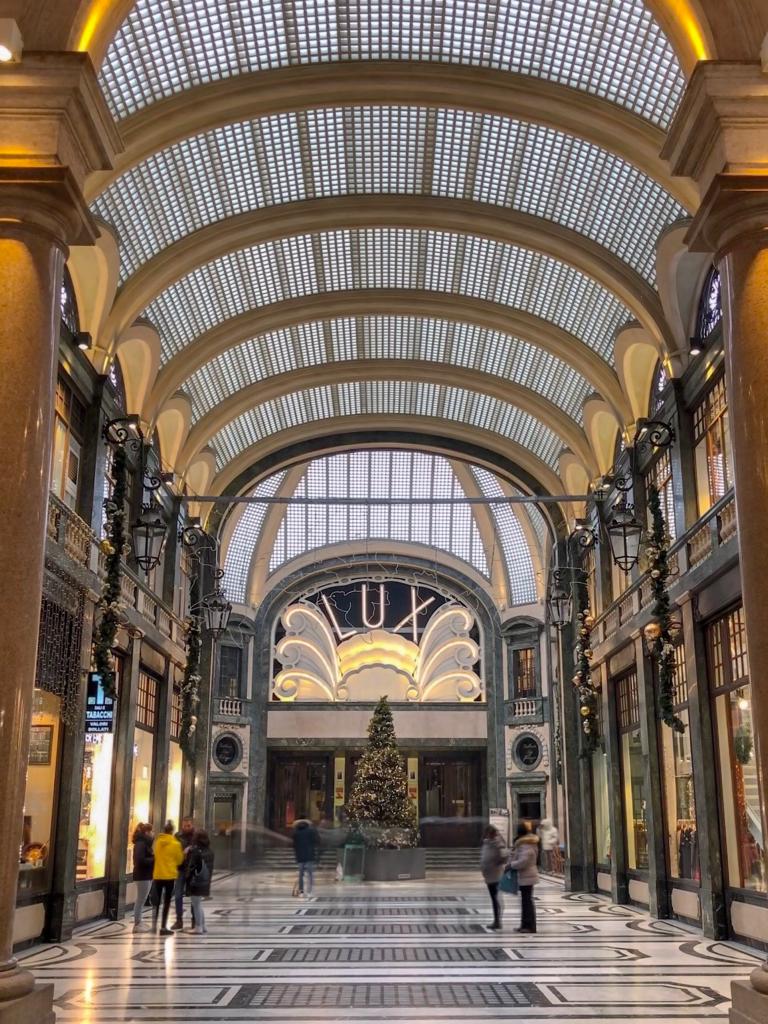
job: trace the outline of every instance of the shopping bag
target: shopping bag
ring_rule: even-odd
[[[513,894],[517,894],[519,890],[518,873],[516,869],[512,868],[506,868],[500,880],[499,887],[502,892]]]

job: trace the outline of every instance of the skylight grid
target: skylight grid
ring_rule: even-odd
[[[328,362],[325,349],[325,327],[334,339],[345,338],[349,343],[341,347],[335,340],[332,360],[355,358],[357,353],[352,341],[359,335],[363,340],[362,359],[409,359],[453,365],[481,371],[533,390],[558,406],[577,422],[582,422],[582,405],[594,388],[577,372],[554,356],[514,337],[474,325],[410,316],[387,316],[381,315],[325,321],[311,321],[290,329],[276,330],[246,341],[211,360],[184,381],[181,389],[191,397],[193,423],[236,392],[275,375]]]
[[[315,197],[361,194],[431,194],[512,208],[565,226],[603,244],[650,281],[655,277],[654,245],[664,227],[685,216],[685,212],[663,188],[624,160],[585,141],[539,125],[461,110],[379,106],[322,109],[263,117],[254,121],[227,125],[177,143],[127,171],[92,204],[95,212],[114,227],[120,239],[122,281],[165,247],[210,224],[251,211]]]
[[[380,416],[397,415],[423,416],[454,420],[497,433],[526,448],[552,468],[556,468],[563,441],[555,432],[527,413],[505,402],[464,389],[413,381],[371,381],[353,384],[340,384],[306,389],[263,402],[232,420],[212,438],[211,445],[217,453],[220,468],[269,435],[304,424],[323,421],[335,416],[334,407],[342,417],[369,414]]]
[[[115,117],[121,118],[153,102],[193,86],[247,72],[294,65],[349,60],[420,60],[493,67],[551,80],[607,98],[666,128],[684,90],[684,79],[673,49],[641,0],[553,0],[546,4],[527,0],[412,0],[384,3],[379,0],[294,0],[289,4],[274,0],[184,0],[138,0],[113,39],[101,70],[101,83]]]
[[[511,504],[495,503],[490,506],[506,564],[513,604],[523,604],[536,602],[537,598],[534,570],[530,549],[516,513]],[[481,467],[473,466],[472,472],[482,495],[487,498],[500,498],[505,496],[505,492],[495,475]]]
[[[480,298],[518,309],[554,323],[582,340],[611,364],[613,360],[613,337],[617,329],[632,318],[629,310],[602,286],[566,264],[536,252],[475,236],[417,229],[371,228],[295,236],[229,253],[198,268],[162,292],[142,314],[156,325],[161,337],[163,364],[197,337],[223,321],[259,307],[288,299],[343,289],[394,287],[435,291]],[[322,260],[324,283],[319,281],[313,254],[313,240]]]
[[[309,462],[295,495],[329,499],[329,504],[313,506],[287,505],[269,559],[270,572],[306,552],[320,549],[334,543],[382,540],[415,544],[445,551],[470,564],[485,577],[489,578],[489,567],[477,523],[469,505],[398,504],[396,498],[461,498],[465,496],[449,461],[441,456],[411,451],[367,450],[322,457]],[[351,497],[381,498],[381,504],[357,506],[334,505],[333,500]]]
[[[229,599],[236,602],[246,602],[247,585],[253,553],[259,542],[262,528],[270,506],[266,504],[248,503],[243,508],[231,537],[224,562],[224,585]],[[284,471],[279,471],[258,484],[252,493],[256,497],[271,497],[276,495],[286,475]]]

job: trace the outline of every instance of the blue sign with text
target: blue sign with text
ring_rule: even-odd
[[[104,692],[101,673],[89,672],[87,680],[86,713],[86,733],[109,733],[113,732],[114,716],[114,699],[110,697]]]

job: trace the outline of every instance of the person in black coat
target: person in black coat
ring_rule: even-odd
[[[194,925],[191,930],[196,934],[206,934],[205,916],[202,903],[203,899],[210,896],[212,878],[214,866],[214,854],[210,847],[210,839],[206,830],[198,829],[195,833],[194,839],[188,850],[185,862],[186,868],[186,892],[190,899],[192,907]]]
[[[311,822],[305,819],[298,819],[294,825],[293,840],[294,851],[299,870],[298,879],[298,889],[300,895],[311,895],[313,887],[314,871],[317,856],[319,841],[318,832]],[[308,884],[306,890],[304,884],[306,875]]]
[[[133,880],[136,886],[136,893],[133,913],[134,921],[133,932],[149,931],[149,926],[142,924],[142,913],[149,893],[152,886],[154,862],[152,825],[139,823],[132,838],[133,844]]]

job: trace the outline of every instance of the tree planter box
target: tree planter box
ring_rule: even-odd
[[[426,871],[426,855],[425,850],[420,848],[386,849],[367,848],[365,854],[364,877],[366,881],[393,881],[417,879],[424,879]]]

